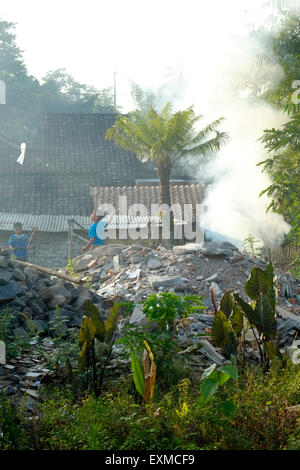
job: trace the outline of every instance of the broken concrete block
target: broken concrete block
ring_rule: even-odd
[[[4,342],[0,340],[0,364],[5,365],[6,363],[6,347]]]
[[[222,365],[226,360],[221,354],[217,352],[215,348],[206,340],[202,339],[204,340],[199,340],[199,344],[203,345],[202,346],[200,350],[199,348],[199,352],[200,352],[207,358],[218,365]]]
[[[293,320],[294,322],[294,327],[298,329],[300,329],[300,316],[298,316],[291,312],[279,306],[277,306],[276,309],[277,313],[283,318]]]
[[[150,257],[147,263],[147,265],[148,269],[153,270],[159,269],[162,265],[162,263],[159,258]]]
[[[165,288],[170,287],[174,287],[180,285],[183,279],[179,276],[150,276],[148,279],[151,285],[154,289],[158,289],[160,287]]]
[[[176,253],[183,253],[187,254],[190,253],[201,252],[203,248],[204,244],[202,243],[199,244],[195,243],[188,243],[184,245],[178,245],[173,247],[173,251]]]
[[[139,326],[149,326],[150,323],[146,316],[143,312],[143,306],[137,305],[136,305],[131,315],[129,322],[131,324],[135,324]]]
[[[222,293],[222,290],[216,282],[212,282],[210,286],[210,288],[214,290],[215,295],[217,295],[217,296]]]

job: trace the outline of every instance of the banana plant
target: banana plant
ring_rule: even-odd
[[[79,370],[83,370],[91,364],[93,372],[93,384],[95,393],[99,394],[101,389],[105,368],[110,357],[115,337],[115,333],[117,325],[119,309],[120,303],[116,302],[111,309],[109,316],[105,322],[102,319],[98,310],[92,302],[88,300],[85,303],[83,307],[84,313],[79,333],[79,341],[81,348],[78,359],[78,366]],[[109,348],[105,363],[100,374],[99,381],[97,377],[95,348],[95,339],[101,342],[109,345]]]
[[[266,362],[268,357],[273,357],[279,354],[278,348],[274,343],[276,335],[276,307],[277,299],[276,278],[273,266],[271,262],[264,271],[256,266],[252,270],[249,278],[245,284],[245,292],[251,300],[250,303],[245,301],[239,294],[231,294],[227,291],[220,301],[220,305],[212,327],[212,338],[216,346],[223,348],[225,355],[236,355],[237,349],[242,332],[244,328],[244,318],[247,319],[256,341],[259,349],[261,359],[261,363]]]
[[[139,394],[143,397],[144,401],[148,404],[152,403],[154,392],[155,383],[156,375],[156,367],[154,359],[153,354],[150,347],[146,341],[144,341],[145,348],[143,352],[143,357],[142,362],[133,348],[132,347],[130,351],[131,365],[133,373],[133,378],[136,389]]]
[[[225,355],[229,357],[237,354],[237,348],[239,343],[239,339],[243,330],[243,313],[240,307],[235,302],[232,296],[229,292],[226,292],[220,302],[220,307],[216,314],[212,327],[212,338],[216,346],[223,348]]]

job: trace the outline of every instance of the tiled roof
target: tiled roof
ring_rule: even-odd
[[[27,148],[23,165],[18,165],[17,160],[20,154],[20,146],[11,142],[4,138],[0,140],[0,213],[44,215],[54,215],[85,216],[89,214],[93,208],[93,202],[90,196],[89,186],[95,186],[121,184],[128,185],[134,184],[135,178],[152,178],[156,176],[153,168],[140,162],[133,154],[126,152],[112,142],[105,141],[104,136],[106,129],[112,125],[115,119],[116,115],[85,114],[59,115],[46,115],[45,122],[45,147],[41,149],[35,149]]]
[[[91,182],[91,185],[133,185],[135,178],[154,178],[156,174],[151,163],[146,164],[139,161],[135,155],[122,149],[113,142],[105,140],[105,131],[114,124],[118,115],[110,114],[48,114],[44,120],[44,145],[48,155],[48,165],[58,170],[64,170],[80,176],[87,172],[96,183]]]
[[[126,199],[128,209],[131,205],[141,203],[146,207],[149,215],[151,214],[151,204],[159,204],[160,200],[160,190],[158,185],[149,186],[149,185],[144,186],[136,185],[138,186],[124,187],[91,187],[91,195],[94,200],[94,206],[99,208],[99,205],[110,204],[114,207],[117,213],[120,211],[119,204],[123,202],[119,198],[126,196]],[[203,204],[207,185],[198,183],[192,184],[188,184],[170,185],[171,199],[171,204],[178,204],[180,207],[178,214],[175,210],[175,217],[181,219],[182,217],[184,204],[190,204],[192,207],[192,215],[194,220],[195,216],[196,204]]]
[[[134,154],[127,152],[112,142],[104,140],[105,130],[113,125],[117,115],[109,114],[48,114],[44,121],[44,147],[39,149],[27,148],[23,166],[16,163],[20,153],[20,143],[14,143],[0,135],[0,230],[5,230],[12,222],[6,218],[12,214],[13,219],[17,218],[28,225],[37,224],[45,230],[54,231],[65,230],[67,218],[87,217],[94,208],[94,201],[90,194],[90,187],[97,187],[108,203],[119,193],[127,194],[129,201],[140,202],[147,204],[160,202],[158,185],[148,185],[144,180],[158,178],[151,164],[141,163]],[[203,200],[201,185],[196,184],[187,186],[180,184],[172,184],[172,201],[184,203]],[[29,217],[38,216],[36,220]],[[137,187],[133,186],[137,180]]]

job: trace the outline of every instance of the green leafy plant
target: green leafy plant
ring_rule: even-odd
[[[78,264],[78,260],[75,260],[71,258],[69,258],[68,261],[66,268],[66,269],[71,276],[74,277],[78,277],[79,275],[76,271],[76,267]]]
[[[244,330],[244,318],[246,319],[252,331],[259,349],[262,364],[267,362],[268,359],[280,354],[277,347],[274,342],[276,334],[276,306],[277,298],[276,279],[273,265],[270,263],[265,270],[255,267],[252,269],[251,274],[245,285],[245,291],[247,295],[252,301],[251,303],[246,302],[239,294],[233,294],[226,292],[220,302],[220,308],[216,315],[212,328],[212,338],[216,346],[223,348],[224,352],[227,356],[236,355],[238,343]]]
[[[26,325],[29,330],[32,334],[33,337],[33,332],[34,326],[31,321],[28,317],[21,313],[13,310],[9,308],[5,308],[0,311],[0,340],[4,341],[6,345],[6,354],[8,359],[12,358],[17,356],[22,349],[29,346],[29,342],[28,338],[21,337],[14,335],[12,330],[16,319],[19,314],[24,315],[26,318]]]
[[[169,292],[161,292],[163,293],[150,295],[147,299],[142,302],[144,306],[143,311],[150,322],[157,322],[160,327],[164,329],[172,328],[174,324],[175,319],[180,318],[180,319],[188,317],[191,313],[197,313],[204,309],[201,297],[193,295],[187,295],[183,297]]]
[[[242,251],[252,256],[253,257],[260,256],[261,254],[261,249],[256,247],[255,245],[258,243],[262,243],[261,242],[260,240],[255,240],[255,238],[253,235],[249,234],[247,238],[245,238],[245,239],[242,246]]]
[[[228,381],[231,379],[237,382],[238,378],[238,369],[234,363],[218,367],[214,364],[206,369],[203,374],[201,378],[201,382],[200,389],[201,394],[199,400],[200,405],[204,404],[212,398],[217,391],[219,387],[224,385]],[[219,408],[221,412],[227,416],[231,416],[235,410],[235,405],[233,401],[223,401],[219,403]]]
[[[294,259],[291,264],[291,273],[294,277],[299,279],[300,277],[300,255],[297,255]]]
[[[81,348],[78,358],[78,364],[79,370],[83,370],[91,365],[92,366],[93,380],[93,387],[96,394],[100,393],[104,375],[105,369],[110,358],[112,349],[115,339],[115,335],[119,312],[119,304],[117,301],[111,309],[109,316],[105,322],[101,318],[98,310],[91,301],[87,301],[84,305],[84,314],[79,334],[79,341]],[[106,358],[99,377],[97,377],[96,355],[95,348],[95,340],[107,346],[101,349],[103,353],[106,348]]]
[[[156,366],[154,360],[153,354],[147,342],[144,341],[145,348],[143,352],[143,359],[141,360],[138,356],[133,348],[131,348],[130,353],[131,361],[131,365],[133,373],[133,378],[135,386],[137,391],[143,398],[146,403],[149,404],[151,403],[153,399],[155,383],[156,375]]]
[[[173,381],[177,383],[183,372],[187,373],[184,363],[184,358],[179,359],[176,355],[180,348],[175,336],[176,320],[183,319],[194,313],[202,311],[204,307],[202,301],[202,297],[187,295],[183,297],[167,292],[150,295],[146,300],[141,303],[144,305],[143,311],[149,321],[149,325],[143,327],[132,324],[125,324],[122,329],[123,336],[116,342],[127,346],[128,351],[134,351],[137,356],[142,356],[144,348],[144,340],[148,343],[152,351],[156,361],[157,369],[157,375],[161,388]],[[129,313],[135,307],[131,304],[127,306]]]

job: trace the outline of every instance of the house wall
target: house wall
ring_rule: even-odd
[[[28,253],[28,262],[29,262],[50,268],[58,268],[66,266],[68,261],[69,256],[68,233],[64,232],[55,233],[49,232],[36,232]],[[10,236],[13,232],[1,231],[0,234],[0,248],[7,248],[7,243]],[[78,240],[74,240],[72,258],[82,253],[81,248],[84,244],[84,242]]]
[[[68,232],[36,232],[32,243],[28,252],[28,262],[42,266],[55,269],[64,267],[68,264],[69,255]],[[130,240],[132,239],[123,240],[115,239],[111,240],[107,239],[106,243],[121,244],[136,244],[155,248],[160,244],[160,240]],[[81,248],[85,245],[83,241],[79,240],[74,237],[72,247],[72,258],[74,258],[82,253]],[[8,249],[7,243],[13,231],[0,231],[0,248]],[[87,237],[87,233],[80,233],[80,236],[85,238]],[[182,241],[177,241],[176,245],[184,242]],[[25,232],[29,235],[31,233]]]

